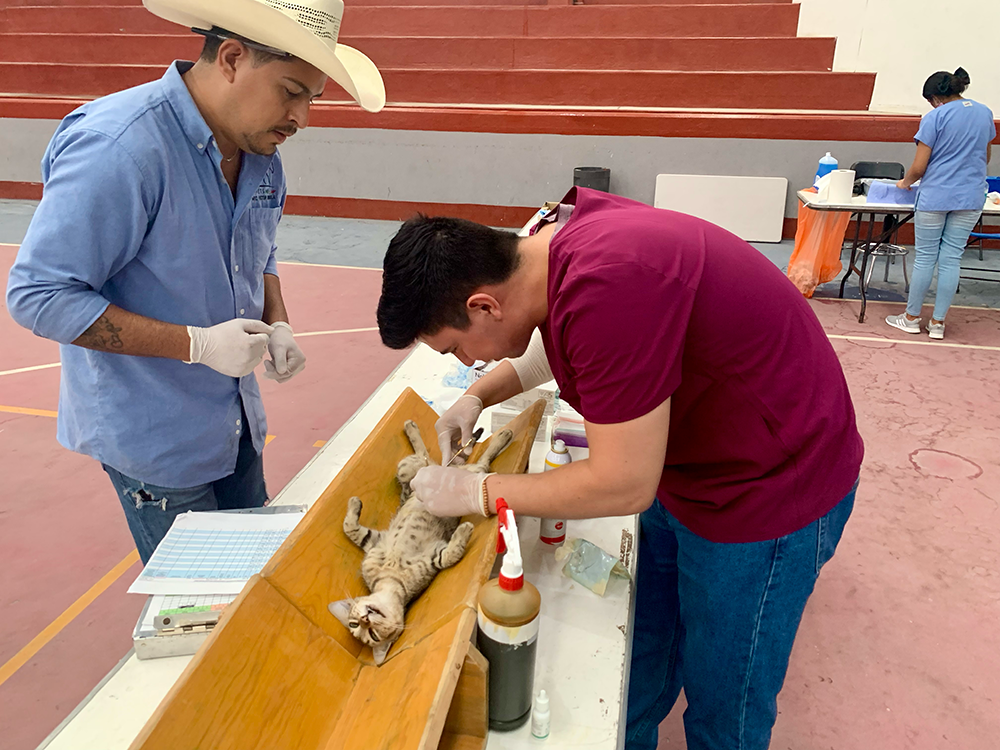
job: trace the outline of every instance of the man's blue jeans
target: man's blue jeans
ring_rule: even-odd
[[[189,488],[170,488],[151,485],[126,476],[109,466],[103,465],[117,492],[142,562],[145,565],[169,529],[176,516],[187,511],[210,511],[262,507],[268,500],[264,479],[262,455],[255,452],[249,427],[245,427],[240,441],[236,467],[234,473],[215,481]],[[241,423],[247,425],[245,411]]]
[[[657,501],[641,515],[635,619],[627,713],[626,750],[656,750],[658,724],[669,714],[683,686],[688,705],[683,718],[688,750],[766,750],[777,713],[776,698],[782,687],[794,638],[806,603],[823,564],[832,557],[854,505],[856,487],[824,517],[798,531],[778,539],[753,543],[723,544],[710,542],[690,532]]]

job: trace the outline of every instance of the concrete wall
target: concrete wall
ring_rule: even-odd
[[[55,120],[36,120],[13,118],[0,118],[0,181],[19,182],[41,182],[40,162],[46,148],[59,123]]]
[[[571,185],[574,166],[597,165],[612,168],[612,192],[652,204],[657,173],[677,173],[787,177],[790,182],[786,216],[796,215],[795,190],[811,185],[818,158],[830,148],[845,167],[858,160],[901,161],[908,166],[915,148],[908,144],[852,143],[746,139],[713,139],[606,136],[520,135],[441,132],[314,129],[302,132],[281,149],[289,176],[289,191],[301,195],[327,195],[391,200],[521,206],[531,206],[560,197]]]
[[[998,56],[997,30],[1000,26],[1000,0],[808,0],[798,0],[800,6],[799,36],[836,36],[838,41],[833,70],[877,72],[877,78],[871,108],[875,111],[922,114],[930,109],[921,96],[922,85],[929,75],[939,70],[953,71],[961,65],[969,72],[972,82],[967,95],[1000,112],[1000,67]]]
[[[658,172],[785,177],[790,181],[786,216],[796,216],[795,190],[811,185],[817,159],[830,149],[845,167],[858,160],[900,161],[908,166],[915,150],[911,144],[739,139],[719,139],[469,133],[355,129],[309,128],[281,147],[291,195],[440,203],[461,203],[507,206],[532,206],[560,197],[571,185],[574,166],[598,165],[611,167],[613,192],[651,204]],[[39,182],[39,161],[57,123],[49,120],[0,119],[0,181]]]

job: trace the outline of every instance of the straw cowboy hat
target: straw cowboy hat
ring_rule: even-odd
[[[339,0],[211,0],[143,0],[145,7],[157,16],[189,28],[207,30],[217,27],[270,47],[286,52],[311,64],[326,74],[348,92],[362,108],[371,112],[381,111],[385,103],[385,89],[380,73],[370,59],[356,49],[336,43],[345,4]]]

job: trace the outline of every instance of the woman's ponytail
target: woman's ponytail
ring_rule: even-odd
[[[942,99],[962,94],[970,84],[970,76],[964,68],[960,67],[953,74],[945,71],[939,71],[931,75],[925,82],[922,93],[924,98],[929,101],[936,97]]]

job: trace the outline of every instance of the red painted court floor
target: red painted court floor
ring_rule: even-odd
[[[772,747],[781,750],[995,750],[1000,732],[1000,399],[1000,310],[952,309],[944,343],[891,330],[880,319],[902,305],[869,302],[869,322],[857,324],[857,301],[817,300],[812,303],[843,361],[868,449],[857,504],[837,555],[824,570],[805,615],[782,694]],[[58,362],[57,345],[33,337],[2,314],[0,320],[6,355],[0,377],[0,678],[0,744],[3,750],[32,750],[127,652],[142,598],[124,594],[139,567],[131,562],[132,544],[111,486],[96,462],[61,449],[54,440],[59,368],[28,369]],[[261,380],[272,439],[265,452],[266,478],[273,495],[293,476],[392,370],[402,356],[381,347],[376,331],[342,332],[372,327],[381,276],[372,270],[283,264],[279,267],[292,321],[301,339],[310,364],[298,378],[283,386]],[[661,750],[684,748],[680,706],[661,727]],[[4,281],[16,248],[0,245]]]
[[[32,750],[56,727],[127,652],[144,597],[124,593],[139,571],[139,563],[126,560],[135,550],[113,488],[98,462],[63,449],[55,440],[59,368],[16,371],[59,362],[58,344],[38,338],[16,325],[4,310],[0,315],[0,336],[11,345],[0,374],[0,624],[0,749]],[[268,417],[270,441],[265,450],[265,476],[271,496],[278,493],[402,360],[404,354],[383,348],[375,327],[375,310],[382,278],[378,270],[280,263],[279,270],[290,317],[308,364],[296,378],[282,386],[259,377]],[[118,577],[73,619],[64,612],[99,584],[108,585],[108,573],[121,563]],[[26,647],[54,622],[55,635],[17,669]],[[17,248],[0,245],[3,289]]]

